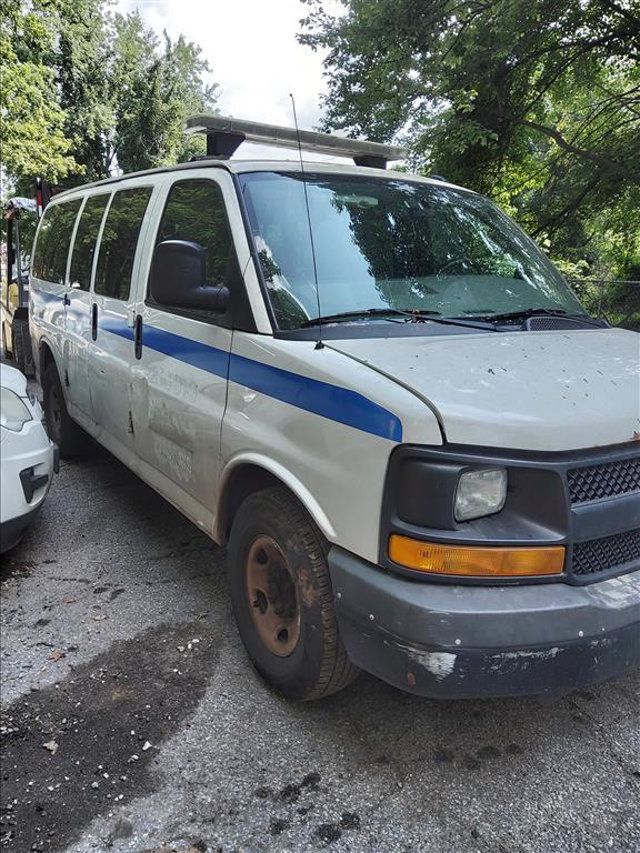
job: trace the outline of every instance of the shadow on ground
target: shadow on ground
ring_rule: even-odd
[[[200,623],[157,627],[129,640],[114,643],[108,652],[77,668],[70,677],[51,688],[34,692],[10,706],[2,716],[3,736],[1,842],[16,851],[61,849],[95,817],[153,789],[153,778],[148,768],[163,741],[181,727],[202,698],[217,658],[216,645]],[[48,792],[33,796],[34,783]]]

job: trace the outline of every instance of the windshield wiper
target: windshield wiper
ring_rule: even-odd
[[[371,317],[403,317],[405,322],[418,322],[429,321],[437,323],[475,328],[485,330],[495,330],[494,325],[483,322],[484,318],[474,319],[447,317],[441,316],[440,312],[434,310],[424,309],[371,308],[354,311],[344,312],[313,318],[302,323],[299,328],[305,328],[326,323],[341,322],[347,322],[354,319],[365,319]],[[391,322],[402,322],[396,319]]]
[[[412,313],[410,312],[392,308],[370,308],[365,309],[343,312],[312,318],[300,324],[300,328],[305,328],[326,323],[343,322],[347,322],[354,319],[366,319],[367,317],[392,316],[412,317]],[[432,312],[436,314],[439,312]]]
[[[506,321],[523,321],[531,317],[540,316],[556,316],[583,321],[596,326],[601,326],[601,321],[586,314],[574,313],[570,313],[563,309],[549,308],[531,308],[517,311],[499,313],[482,315],[479,319],[495,322]]]
[[[432,316],[431,312],[423,312],[419,310],[412,313],[420,323],[423,318],[427,321],[448,325],[452,325],[472,328],[489,331],[498,331],[493,323],[486,321],[484,317],[477,318],[471,318],[444,316],[439,316],[437,311],[436,316]]]

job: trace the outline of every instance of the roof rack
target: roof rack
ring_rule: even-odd
[[[298,149],[298,134],[295,129],[214,115],[196,115],[186,120],[186,133],[205,133],[207,140],[207,156],[222,159],[230,158],[244,140],[286,148]],[[352,158],[356,165],[385,169],[388,161],[404,159],[408,152],[402,147],[303,130],[298,132],[301,147],[319,153]]]

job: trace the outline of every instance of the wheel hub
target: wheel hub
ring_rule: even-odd
[[[295,585],[285,557],[275,540],[266,536],[260,536],[253,542],[247,557],[245,573],[247,598],[254,624],[263,643],[275,655],[285,657],[291,654],[297,645],[300,634],[300,613]]]

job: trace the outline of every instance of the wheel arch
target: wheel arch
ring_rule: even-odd
[[[251,494],[269,487],[280,486],[287,488],[306,510],[325,537],[330,540],[334,540],[336,535],[334,527],[325,512],[307,487],[281,463],[260,454],[246,453],[231,460],[225,468],[221,480],[216,518],[216,540],[222,544],[226,544],[234,516],[242,502]]]

